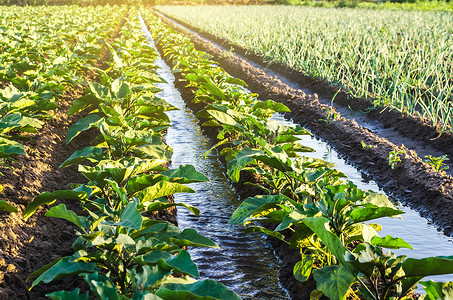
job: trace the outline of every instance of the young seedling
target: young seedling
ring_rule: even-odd
[[[425,158],[424,162],[428,163],[430,165],[438,172],[440,172],[448,169],[449,167],[450,166],[445,166],[445,161],[449,160],[449,159],[446,154],[439,157],[437,157],[430,155],[426,155]]]
[[[335,110],[331,109],[325,108],[328,112],[326,119],[319,119],[319,121],[323,121],[327,124],[325,125],[328,126],[330,125],[336,120],[340,117],[340,114],[333,111]]]
[[[401,158],[397,155],[405,153],[404,151],[400,150],[398,151],[391,151],[389,154],[388,158],[389,166],[391,166],[392,170],[394,170],[399,162],[401,162]]]
[[[339,92],[342,90],[340,88],[335,94],[332,99],[331,102],[331,107],[329,108],[327,107],[323,109],[329,112],[328,113],[326,119],[319,119],[319,121],[323,121],[326,123],[326,127],[330,125],[336,120],[340,117],[340,113],[335,112],[333,105],[334,100]]]
[[[367,144],[362,140],[361,142],[362,148],[368,151],[369,150],[373,148],[375,146]]]

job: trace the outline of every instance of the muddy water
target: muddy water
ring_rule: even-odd
[[[238,204],[237,198],[223,172],[223,168],[214,154],[209,155],[205,161],[202,157],[204,152],[210,148],[210,142],[202,133],[193,114],[187,109],[177,90],[170,84],[162,84],[163,92],[159,95],[180,109],[179,111],[168,112],[173,124],[166,137],[166,142],[174,148],[173,163],[171,167],[175,168],[182,164],[192,164],[211,179],[211,183],[199,183],[192,186],[198,193],[187,195],[176,195],[175,200],[197,206],[201,211],[199,219],[182,210],[178,211],[178,220],[181,228],[192,227],[217,242],[222,249],[195,249],[190,252],[199,268],[202,278],[218,279],[245,299],[285,299],[289,296],[279,285],[277,272],[279,265],[270,248],[261,235],[244,235],[240,226],[229,225],[227,221]],[[398,254],[416,258],[453,255],[453,239],[439,232],[415,211],[395,200],[396,206],[405,212],[401,219],[383,218],[377,222],[383,226],[380,236],[389,235],[402,238],[411,244],[415,250],[403,249],[392,251]],[[325,142],[315,137],[301,136],[301,143],[316,150],[316,153],[309,153],[305,155],[323,159],[336,164],[338,170],[344,173],[361,189],[383,192],[378,185],[365,174],[359,171],[345,161]],[[170,83],[174,80],[170,71],[163,61],[159,61],[160,75]],[[453,275],[426,277],[437,281],[453,281]],[[275,116],[274,119],[290,125],[282,116]],[[420,288],[417,292],[423,292]]]
[[[221,282],[234,291],[243,299],[289,299],[288,293],[279,285],[279,262],[263,235],[258,234],[244,235],[242,226],[228,225],[228,220],[239,204],[238,199],[229,181],[223,173],[223,167],[217,159],[215,152],[203,160],[203,154],[211,148],[210,140],[202,133],[195,116],[186,106],[178,91],[173,85],[174,79],[170,69],[163,60],[156,61],[160,68],[157,73],[169,83],[157,85],[164,91],[157,94],[180,110],[168,112],[172,125],[165,137],[166,143],[172,147],[174,151],[170,168],[177,168],[181,165],[188,164],[194,165],[196,169],[206,175],[211,181],[207,183],[197,183],[189,186],[197,192],[193,194],[175,194],[175,202],[183,202],[201,209],[199,218],[184,209],[178,209],[178,221],[180,229],[189,228],[194,228],[201,234],[211,239],[219,245],[221,249],[199,248],[188,250],[200,271],[201,279],[213,279]]]

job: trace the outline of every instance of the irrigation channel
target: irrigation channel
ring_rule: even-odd
[[[279,262],[263,235],[258,234],[244,235],[242,226],[228,224],[229,218],[240,202],[224,172],[224,168],[218,160],[214,151],[203,160],[203,155],[212,145],[208,137],[204,136],[195,116],[186,106],[179,92],[174,86],[174,79],[170,67],[160,58],[156,63],[159,67],[158,74],[168,82],[157,85],[162,91],[157,95],[179,109],[168,113],[172,123],[165,137],[166,143],[172,147],[174,151],[171,168],[175,168],[184,164],[192,164],[198,170],[210,178],[211,182],[192,184],[192,188],[198,192],[194,194],[175,194],[175,202],[182,202],[198,207],[200,211],[200,217],[196,217],[184,209],[178,209],[178,223],[182,229],[189,226],[213,240],[219,245],[221,249],[190,249],[191,256],[200,270],[201,277],[218,280],[234,291],[244,299],[289,299],[289,294],[279,285]],[[403,254],[415,258],[452,255],[453,238],[445,236],[415,211],[395,200],[396,207],[405,212],[401,219],[393,218],[385,218],[377,220],[383,227],[380,236],[390,235],[403,238],[413,246],[414,250],[402,249],[392,251],[399,255]],[[328,144],[315,136],[300,136],[302,144],[315,149],[314,153],[306,153],[307,156],[324,159],[335,164],[338,170],[346,174],[351,181],[363,190],[383,191],[374,181],[341,158]],[[432,279],[436,281],[453,281],[453,275],[429,276],[426,280]],[[140,15],[144,32],[149,43],[154,47],[154,43]],[[277,114],[273,119],[286,125],[294,124]],[[423,293],[423,289],[417,291]]]

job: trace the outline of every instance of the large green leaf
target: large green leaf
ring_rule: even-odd
[[[60,204],[60,205],[52,207],[45,215],[45,216],[50,217],[54,217],[64,219],[69,221],[76,225],[80,228],[83,228],[83,222],[82,224],[83,217],[78,216],[75,212],[71,210],[67,210],[66,205],[62,204]]]
[[[146,266],[146,265],[141,267],[143,271],[139,272],[132,271],[133,273],[138,286],[143,290],[146,290],[147,287],[150,286],[154,285],[156,282],[160,281],[166,277],[171,274],[171,271],[165,270],[159,266],[158,265],[152,266]]]
[[[41,283],[48,283],[56,279],[59,279],[68,276],[83,273],[90,272],[88,273],[94,272],[96,267],[94,263],[86,263],[81,261],[77,262],[73,261],[81,256],[81,252],[77,252],[77,253],[70,257],[58,259],[56,263],[52,265],[41,274],[39,276],[32,284],[32,288],[37,285]]]
[[[240,205],[234,212],[231,217],[229,221],[230,224],[243,224],[245,220],[253,214],[257,209],[266,204],[276,202],[286,201],[288,198],[283,195],[259,195],[254,197],[250,197],[244,200]]]
[[[26,221],[36,210],[40,206],[46,204],[53,204],[57,200],[65,200],[63,199],[72,200],[81,200],[86,199],[86,192],[81,191],[67,190],[58,190],[60,191],[55,191],[51,193],[47,192],[44,192],[37,196],[32,202],[28,204],[24,211],[23,216]]]
[[[394,238],[389,235],[388,235],[384,238],[383,238],[376,236],[372,237],[371,242],[371,244],[382,247],[387,248],[393,249],[406,248],[413,250],[412,246],[401,238]]]
[[[293,274],[296,280],[303,282],[304,282],[308,280],[311,274],[313,263],[313,257],[310,255],[304,255],[301,261],[297,262],[293,270]]]
[[[277,157],[273,157],[265,155],[255,155],[254,157],[268,166],[276,169],[282,172],[285,172],[293,170],[290,164],[289,166],[290,162],[288,159],[288,164],[286,163],[281,159]]]
[[[233,292],[224,286],[223,284],[213,280],[204,280],[193,283],[186,284],[178,283],[167,283],[162,285],[159,290],[155,294],[164,299],[169,300],[179,300],[183,299],[200,300],[212,300],[216,299],[225,300],[239,300],[240,298]]]
[[[238,78],[234,77],[227,77],[225,80],[225,82],[232,84],[241,85],[239,86],[247,87],[248,85],[242,80]]]
[[[22,128],[20,129],[21,131],[32,132],[37,132],[33,129],[36,128],[41,128],[43,124],[43,122],[35,118],[34,118],[23,116],[19,123],[20,124]]]
[[[175,182],[161,181],[156,184],[152,186],[145,188],[142,193],[143,197],[140,202],[143,203],[162,197],[178,193],[194,193],[194,190],[182,184]]]
[[[168,252],[162,251],[152,251],[151,253],[141,256],[136,257],[134,260],[141,264],[154,265],[158,265],[166,270],[172,270],[195,277],[199,277],[199,272],[197,267],[192,260],[189,253],[185,250],[181,250],[176,256]]]
[[[338,237],[334,234],[330,232],[329,223],[328,219],[321,217],[311,217],[303,219],[303,223],[309,227],[322,241],[332,253],[340,263],[342,265],[349,270],[349,271],[353,276],[357,274],[357,270],[348,262],[345,259],[345,254],[349,252]]]
[[[117,79],[112,82],[111,89],[115,94],[118,99],[123,99],[127,97],[131,92],[131,90],[128,83],[125,82],[121,79]]]
[[[286,229],[292,225],[292,224],[297,223],[302,221],[306,218],[313,215],[299,209],[295,209],[286,216],[285,216],[281,222],[275,229],[275,231],[281,231]]]
[[[151,292],[144,292],[141,291],[134,293],[132,300],[165,300],[160,297],[156,295]]]
[[[219,246],[210,239],[203,236],[198,233],[195,229],[187,228],[177,235],[173,236],[175,237],[168,238],[168,241],[177,245],[180,247],[186,246],[197,247],[204,247],[219,248]]]
[[[97,272],[93,272],[91,273],[81,274],[90,287],[92,292],[100,299],[119,300],[128,300],[130,299],[120,294],[116,285],[112,283],[110,279],[106,276]]]
[[[127,66],[127,65],[118,55],[116,51],[111,45],[106,42],[106,44],[110,50],[110,51],[112,55],[115,69],[120,70]]]
[[[93,114],[81,119],[76,123],[71,126],[68,130],[68,132],[66,138],[66,143],[69,144],[71,140],[75,138],[77,136],[82,132],[96,126],[103,118],[97,115]]]
[[[133,169],[130,175],[131,177],[134,176],[144,173],[146,173],[154,171],[162,171],[167,169],[161,166],[167,162],[167,160],[161,159],[142,159],[136,158],[131,164],[132,169]]]
[[[278,144],[294,142],[300,140],[300,138],[296,136],[288,134],[279,134],[274,140],[275,143]]]
[[[207,111],[211,110],[225,112],[227,112],[229,108],[228,107],[227,105],[223,105],[214,103],[210,103],[201,110],[196,113],[196,117],[200,119],[201,118],[210,118],[211,116],[209,112]]]
[[[148,96],[142,96],[136,100],[135,104],[138,106],[151,106],[159,108],[161,107],[164,108],[164,111],[177,110],[178,110],[178,108],[172,105],[165,100],[159,97],[153,96],[152,97]]]
[[[276,102],[272,100],[265,100],[267,101],[262,101],[256,102],[252,108],[252,110],[261,109],[267,109],[271,110],[275,112],[290,112],[290,110],[288,107],[281,103]]]
[[[389,217],[398,216],[404,212],[400,210],[388,207],[380,207],[373,204],[364,204],[363,207],[358,207],[353,210],[350,215],[351,219],[356,223],[364,222],[384,217]]]
[[[163,143],[159,143],[161,144],[151,144],[143,145],[133,148],[133,151],[136,156],[145,159],[154,159],[170,161],[173,154],[173,149],[169,146]]]
[[[159,211],[170,207],[177,206],[184,207],[191,211],[194,215],[199,216],[200,211],[197,207],[191,206],[184,203],[171,203],[167,202],[155,201],[146,206],[146,211]]]
[[[427,294],[420,297],[420,299],[427,300],[436,300],[440,299],[449,300],[453,300],[453,282],[450,281],[446,282],[435,282],[431,281],[423,281],[419,282],[423,285],[423,287]]]
[[[208,177],[207,177],[201,173],[197,172],[194,166],[190,165],[182,165],[177,169],[175,169],[161,172],[161,174],[169,177],[173,179],[172,181],[177,182],[182,184],[186,184],[196,182],[208,182],[210,181]]]
[[[317,290],[321,290],[329,299],[336,299],[340,300],[345,299],[349,288],[353,282],[355,278],[347,269],[342,266],[332,266],[326,266],[321,269],[316,270],[314,274],[314,278],[317,283]]]
[[[79,165],[79,170],[84,176],[93,181],[97,182],[99,184],[104,181],[104,179],[110,175],[115,182],[120,183],[133,176],[146,172],[154,170],[160,170],[163,168],[159,165],[163,162],[160,160],[152,161],[154,160],[143,160],[139,158],[134,158],[126,157],[118,161],[105,159],[99,162],[96,166],[92,167],[85,166],[83,165]]]
[[[120,222],[114,223],[106,222],[102,223],[105,224],[119,226],[135,230],[139,230],[141,229],[143,220],[140,212],[137,208],[137,203],[131,202],[127,204],[127,205],[120,217]]]
[[[146,238],[155,238],[160,240],[165,241],[169,238],[177,236],[181,232],[180,228],[176,226],[164,221],[150,220],[149,219],[144,221],[144,227],[139,231],[131,233],[131,238],[137,239],[142,236],[146,236]]]
[[[132,177],[128,180],[126,188],[128,195],[136,193],[141,191],[148,187],[152,186],[156,184],[161,181],[170,181],[172,180],[168,177],[164,176],[160,174],[142,174],[142,175],[134,177]]]
[[[54,300],[89,300],[89,294],[88,292],[81,294],[80,295],[80,290],[81,289],[77,288],[75,290],[71,291],[60,291],[47,294],[46,295],[49,299]]]
[[[21,145],[12,145],[8,144],[10,145],[0,145],[0,158],[10,157],[16,155],[24,155],[26,154],[25,149],[25,147]]]
[[[207,112],[214,118],[219,122],[222,124],[233,125],[234,125],[237,123],[233,117],[232,117],[228,114],[224,112],[216,110],[208,110]]]
[[[22,114],[18,112],[14,112],[16,113],[11,113],[4,116],[0,119],[0,132],[6,132],[12,129],[12,128],[19,127],[21,126],[20,122],[22,119]]]
[[[99,104],[100,102],[96,96],[92,94],[89,94],[74,100],[72,104],[67,113],[70,116],[83,110],[91,106],[95,106]]]
[[[432,257],[424,258],[420,259],[408,258],[402,263],[402,267],[406,277],[420,277],[435,275],[440,275],[453,273],[453,256],[447,256],[445,257]]]
[[[220,99],[225,99],[225,95],[222,90],[218,88],[216,84],[212,81],[211,77],[207,75],[203,75],[201,76],[205,81],[206,82],[202,82],[203,87],[207,89],[206,90],[217,98]]]
[[[0,200],[0,211],[12,212],[17,213],[18,211],[16,207],[10,204],[6,201],[4,200]]]
[[[234,159],[228,162],[227,163],[227,174],[232,181],[237,182],[239,181],[240,177],[240,171],[248,164],[254,161],[255,159],[255,155],[263,154],[264,152],[260,150],[248,148],[244,148],[239,151]]]
[[[71,165],[80,163],[85,161],[96,162],[100,161],[104,157],[103,154],[103,150],[104,149],[96,147],[91,146],[84,148],[85,149],[75,151],[72,155],[59,166],[59,168],[63,168]]]

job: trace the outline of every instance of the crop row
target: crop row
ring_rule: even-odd
[[[73,183],[71,190],[60,190],[42,193],[27,205],[23,214],[24,219],[30,218],[40,206],[46,205],[50,207],[45,216],[64,219],[76,226],[77,238],[73,244],[73,255],[58,258],[31,274],[28,280],[33,280],[32,287],[68,276],[81,276],[91,291],[84,293],[78,288],[72,291],[59,291],[46,295],[52,299],[89,299],[93,296],[102,299],[238,299],[236,295],[220,283],[210,280],[194,280],[200,274],[185,247],[218,247],[213,241],[198,234],[195,230],[187,228],[182,230],[168,222],[154,219],[155,213],[174,206],[183,206],[198,216],[199,209],[180,203],[173,203],[170,196],[175,193],[195,192],[185,184],[210,180],[189,165],[184,165],[172,171],[166,167],[171,159],[172,149],[163,142],[163,134],[171,125],[165,112],[176,108],[157,96],[156,83],[164,81],[156,74],[155,61],[159,55],[145,40],[135,12],[130,9],[131,17],[127,19],[119,37],[111,44],[104,42],[112,54],[107,69],[88,68],[96,71],[99,81],[84,81],[86,89],[82,97],[74,100],[67,114],[74,115],[81,113],[88,115],[69,127],[66,140],[70,144],[82,133],[90,129],[97,132],[89,147],[74,152],[60,167],[78,165],[78,170],[86,179],[87,183]],[[80,202],[80,209],[75,212],[62,203],[56,205],[57,200],[71,200]],[[85,63],[82,59],[75,62]]]
[[[2,24],[0,32],[0,163],[9,167],[8,162],[15,161],[13,156],[25,154],[26,149],[21,141],[32,138],[31,134],[37,132],[43,125],[44,121],[53,117],[53,112],[59,108],[58,100],[68,87],[74,87],[81,84],[84,79],[84,75],[94,63],[102,51],[102,46],[98,43],[98,39],[107,37],[116,26],[119,15],[124,14],[125,7],[113,14],[110,10],[70,8],[59,9],[51,8],[41,9],[33,8],[25,9],[12,7],[7,9],[3,8],[0,13]],[[11,212],[17,212],[16,208],[4,200],[0,200],[0,210]],[[100,20],[104,21],[103,26],[97,26]],[[68,21],[70,15],[78,16]]]
[[[246,232],[262,232],[280,240],[289,247],[299,249],[301,256],[300,260],[294,267],[294,278],[303,282],[315,279],[317,289],[311,293],[311,298],[318,299],[323,295],[333,299],[344,299],[349,296],[364,299],[408,299],[417,283],[426,276],[453,273],[453,257],[432,257],[421,259],[414,259],[396,255],[384,249],[412,248],[404,239],[389,236],[379,237],[380,225],[372,222],[383,217],[398,217],[403,212],[395,208],[385,195],[360,190],[341,173],[326,161],[300,156],[300,153],[313,150],[300,144],[298,135],[310,133],[299,126],[291,127],[277,125],[270,117],[277,112],[289,112],[288,107],[270,100],[259,101],[256,94],[249,93],[244,82],[231,76],[209,59],[207,54],[196,50],[188,38],[171,30],[150,13],[147,14],[148,25],[154,37],[162,48],[166,60],[172,63],[173,71],[179,75],[193,93],[195,102],[204,107],[196,113],[203,122],[202,126],[218,128],[216,147],[226,162],[227,173],[232,182],[247,181],[246,185],[251,185],[262,190],[263,194],[245,199],[231,217],[230,223],[247,225]],[[421,282],[427,292],[423,299],[436,299],[451,296],[450,289],[453,283]]]
[[[452,75],[453,57],[451,24],[453,20],[451,13],[359,10],[345,10],[321,8],[272,6],[212,7],[208,6],[180,7],[162,6],[158,10],[207,32],[262,55],[266,60],[282,63],[299,70],[312,77],[317,77],[344,88],[354,97],[372,99],[377,107],[385,105],[411,115],[420,115],[442,131],[453,131],[453,108],[451,100],[453,88]]]

